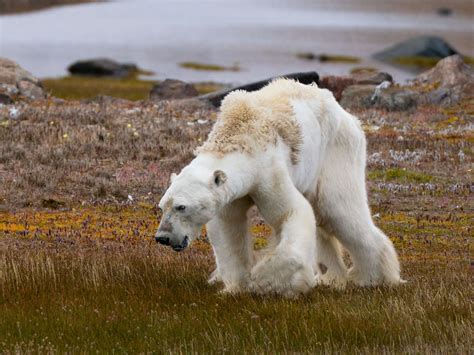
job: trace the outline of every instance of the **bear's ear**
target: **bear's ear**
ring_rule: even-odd
[[[216,186],[220,186],[226,182],[227,178],[226,174],[223,171],[219,170],[215,170],[213,176],[214,183]]]
[[[177,176],[177,174],[175,173],[171,173],[170,178],[171,183],[173,183],[173,182]]]

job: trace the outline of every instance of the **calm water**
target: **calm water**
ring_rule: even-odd
[[[133,62],[156,73],[155,78],[171,77],[192,81],[210,80],[236,83],[265,78],[269,76],[297,71],[315,70],[323,74],[346,74],[355,66],[375,66],[392,73],[401,82],[412,75],[370,60],[371,54],[401,40],[420,34],[440,35],[464,54],[474,55],[474,37],[473,2],[461,0],[447,1],[411,1],[404,0],[383,2],[376,0],[336,0],[332,1],[304,0],[206,0],[124,0],[111,2],[60,7],[28,14],[0,16],[0,55],[13,59],[39,77],[63,76],[69,64],[79,59],[95,57],[108,57],[122,61]],[[297,59],[295,53],[304,51],[319,53],[352,55],[363,58],[360,64],[325,64]],[[242,68],[241,72],[206,72],[180,68],[178,62],[193,61],[231,66],[238,63]],[[444,3],[455,11],[451,17],[439,17],[435,10]]]

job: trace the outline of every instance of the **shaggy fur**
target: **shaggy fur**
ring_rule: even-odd
[[[183,241],[192,240],[198,233],[202,224],[207,223],[208,234],[215,253],[217,268],[209,282],[223,281],[225,292],[251,291],[264,294],[275,293],[291,297],[309,290],[319,282],[342,289],[349,280],[361,286],[401,283],[397,255],[390,240],[373,223],[368,205],[365,181],[366,140],[358,119],[342,109],[329,91],[320,89],[315,85],[306,86],[291,80],[282,79],[273,82],[260,91],[249,93],[240,91],[231,94],[224,100],[219,119],[205,144],[197,152],[197,156],[174,180],[160,202],[160,207],[167,209],[163,217],[167,227],[158,229],[157,240],[166,241],[177,250],[182,250]],[[252,238],[247,226],[247,212],[254,203],[273,230],[273,239],[270,247],[264,255],[256,257],[252,249]],[[341,244],[350,254],[354,266],[348,271],[341,257]]]
[[[258,91],[250,93],[240,90],[230,93],[222,102],[219,118],[206,143],[197,150],[197,154],[204,152],[217,152],[221,154],[232,152],[254,153],[265,149],[268,144],[276,145],[279,137],[291,150],[291,159],[294,164],[298,163],[300,146],[302,141],[301,129],[297,121],[293,116],[292,100],[310,97],[311,91],[309,86],[303,92],[286,80],[280,79]]]

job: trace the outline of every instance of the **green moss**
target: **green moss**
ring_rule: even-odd
[[[393,59],[392,62],[399,65],[423,68],[429,68],[435,66],[439,60],[443,59],[441,58],[436,58],[420,56],[407,56],[405,57],[398,57]]]
[[[434,57],[414,56],[408,56],[404,57],[398,57],[393,59],[392,62],[399,65],[411,67],[424,68],[422,69],[430,68],[436,65],[439,61],[443,59],[438,57],[432,58]],[[473,65],[474,63],[474,58],[467,56],[462,56],[465,63]]]
[[[46,89],[54,96],[59,98],[76,100],[87,99],[102,95],[118,97],[130,100],[139,100],[147,98],[154,82],[139,79],[134,77],[128,78],[103,78],[83,76],[68,76],[60,78],[44,79],[42,82]]]
[[[372,73],[374,74],[380,71],[376,68],[370,67],[354,67],[354,68],[350,70],[350,74],[354,74],[354,75],[366,73]]]
[[[369,172],[367,176],[371,180],[377,180],[392,181],[418,183],[427,183],[433,181],[433,176],[418,172],[411,171],[403,169],[397,168],[392,168],[385,170],[374,170]]]
[[[178,64],[184,68],[189,69],[205,71],[239,71],[240,67],[236,64],[230,67],[227,67],[215,64],[210,64],[194,62],[183,62]]]
[[[48,92],[52,95],[59,98],[70,100],[78,100],[94,98],[101,95],[117,97],[134,101],[147,99],[152,88],[156,81],[142,80],[135,77],[121,78],[111,78],[83,76],[66,76],[68,77],[46,79],[42,80],[43,84]],[[204,94],[219,90],[225,86],[221,84],[205,82],[206,83],[195,83],[194,85],[200,94]]]
[[[201,82],[199,83],[193,83],[193,85],[200,94],[205,94],[217,91],[222,89],[226,87],[225,85],[217,83],[211,82]]]
[[[318,60],[322,62],[339,62],[352,63],[356,63],[360,62],[360,59],[356,57],[351,56],[339,55],[334,55],[322,54],[318,56]]]

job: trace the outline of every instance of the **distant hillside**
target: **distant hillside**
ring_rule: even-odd
[[[42,9],[53,6],[62,5],[91,2],[95,2],[95,0],[0,0],[0,14],[7,14],[12,13],[32,11]]]

